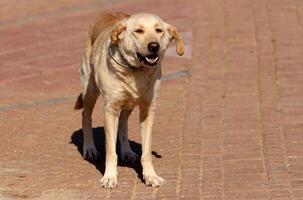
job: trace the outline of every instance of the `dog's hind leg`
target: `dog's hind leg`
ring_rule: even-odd
[[[123,162],[133,162],[137,160],[138,158],[137,154],[134,152],[132,150],[129,143],[128,136],[128,119],[133,109],[123,109],[120,115],[119,119],[118,136],[120,144],[120,150],[121,158]]]
[[[83,103],[84,109],[82,113],[82,123],[84,139],[83,148],[83,155],[84,159],[97,159],[99,153],[96,149],[95,144],[93,139],[92,122],[92,113],[97,99],[99,95],[99,93],[97,89],[94,81],[91,75],[87,89],[84,95],[83,96]]]
[[[92,28],[91,26],[88,35],[84,45],[84,51],[83,56],[81,62],[80,75],[82,90],[83,105],[82,120],[83,133],[84,137],[83,152],[83,157],[86,159],[96,159],[98,156],[98,152],[96,149],[95,144],[93,139],[92,122],[92,113],[97,99],[100,94],[95,82],[93,73],[90,62],[90,58],[92,47],[93,42],[91,38],[92,32]],[[81,101],[78,102],[81,103]]]

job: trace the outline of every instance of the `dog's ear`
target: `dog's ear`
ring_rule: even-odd
[[[111,41],[113,44],[117,44],[119,40],[123,39],[123,33],[126,29],[126,26],[124,24],[120,23],[118,23],[114,28],[111,33]]]
[[[176,42],[176,51],[179,56],[182,56],[184,54],[184,50],[185,46],[183,41],[180,35],[177,30],[174,26],[169,25],[167,29],[170,36],[170,37],[171,40],[175,40]]]

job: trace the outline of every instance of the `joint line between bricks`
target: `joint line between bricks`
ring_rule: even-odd
[[[222,190],[223,200],[226,199],[225,192],[225,177],[224,162],[223,157],[224,147],[223,142],[224,142],[223,138],[224,134],[224,120],[225,106],[226,102],[225,99],[224,99],[222,107],[222,140],[221,138],[222,148],[221,166],[222,176]],[[224,61],[225,65],[224,82],[224,90],[223,95],[226,96],[227,86],[227,75],[226,68],[227,70],[226,61],[227,52],[226,48],[227,44],[227,39],[226,34],[225,32],[224,39]],[[224,29],[227,30],[228,24],[227,18],[228,20],[227,13],[227,4],[226,0],[224,0]]]
[[[261,98],[261,94],[260,71],[260,60],[259,56],[260,52],[259,51],[258,32],[256,22],[256,13],[254,3],[256,1],[253,1],[252,6],[252,10],[254,22],[254,34],[256,46],[255,49],[257,53],[256,55],[257,65],[257,86],[258,90],[257,94],[258,100],[257,104],[258,114],[258,119],[259,123],[258,124],[260,132],[259,137],[261,141],[262,149],[262,157],[263,157],[262,161],[265,174],[266,178],[266,183],[267,193],[270,197],[270,192],[268,191],[269,187],[268,188],[269,180],[268,171],[266,165],[266,156],[264,138],[264,132],[262,126],[262,114]]]
[[[224,122],[225,104],[225,98],[222,105],[222,117],[221,121],[222,125],[222,130],[221,145],[222,143],[221,149],[222,153],[221,158],[221,166],[220,164],[222,175],[221,179],[222,183],[222,190],[223,200],[225,200],[226,199],[225,194],[225,182],[223,157],[224,147],[223,143],[224,129]],[[224,77],[224,85],[223,94],[225,97],[226,93],[226,89],[227,91],[226,84],[227,77],[226,66],[226,50],[227,40],[226,33],[224,35],[224,63],[225,65],[224,70],[225,68]],[[226,0],[224,0],[224,29],[226,32],[228,22],[227,21],[227,9]]]
[[[286,166],[287,171],[287,175],[289,182],[289,187],[291,199],[293,199],[293,190],[291,186],[291,181],[289,177],[289,171],[288,162],[286,156],[287,156],[285,146],[285,142],[283,128],[281,128],[281,116],[280,112],[278,112],[278,116],[280,135],[281,141],[283,145],[283,152],[284,162]],[[273,50],[273,55],[275,74],[275,84],[274,82],[275,88],[276,94],[277,94],[275,98],[276,100],[277,109],[280,110],[280,105],[278,105],[278,99],[280,99],[280,94],[278,88],[279,88],[278,79],[278,75],[277,62],[278,64],[277,57],[276,48],[276,44],[273,40],[272,44]],[[274,37],[273,33],[273,29],[268,15],[268,28],[270,32],[272,38]],[[268,0],[265,0],[266,12],[269,16],[270,13],[270,10],[268,4]]]

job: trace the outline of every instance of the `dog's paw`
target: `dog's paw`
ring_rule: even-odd
[[[101,182],[101,186],[107,189],[111,189],[117,187],[118,183],[117,185],[117,176],[103,176],[103,177],[100,182]]]
[[[138,161],[138,155],[130,149],[126,151],[121,151],[121,160],[124,162],[132,162],[132,163],[136,161],[137,159]]]
[[[96,160],[98,159],[100,155],[98,151],[97,150],[94,145],[93,146],[85,147],[84,145],[83,150],[83,158],[87,160]]]
[[[148,186],[157,187],[161,187],[165,185],[166,183],[164,179],[156,175],[144,175],[145,184]]]

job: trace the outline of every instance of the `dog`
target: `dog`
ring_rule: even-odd
[[[128,118],[135,106],[139,106],[140,114],[140,125],[142,141],[142,151],[141,162],[143,170],[143,178],[147,186],[159,187],[165,185],[165,180],[157,175],[153,166],[151,153],[152,133],[157,94],[160,85],[161,75],[161,62],[170,42],[174,40],[176,43],[176,51],[179,56],[183,55],[184,51],[184,43],[175,27],[166,23],[159,17],[153,14],[141,13],[130,15],[121,12],[111,13],[108,12],[99,14],[94,24],[90,26],[88,35],[85,41],[84,50],[81,63],[80,75],[82,91],[77,100],[75,106],[75,110],[83,108],[82,117],[83,135],[84,133],[83,156],[86,159],[94,159],[98,157],[98,153],[96,149],[92,134],[92,122],[91,115],[97,99],[100,94],[103,96],[104,108],[104,118],[106,153],[105,172],[100,184],[105,188],[113,188],[117,186],[117,165],[116,142],[118,136],[121,148],[121,155],[122,161],[134,161],[139,158],[131,149],[128,139]]]

